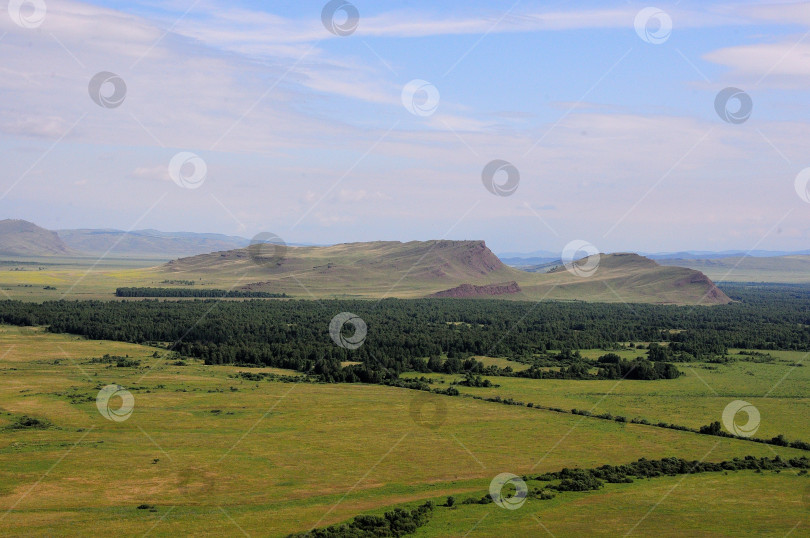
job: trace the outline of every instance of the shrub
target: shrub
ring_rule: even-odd
[[[11,429],[46,429],[52,426],[50,422],[44,419],[39,419],[25,415],[24,415],[8,426]]]

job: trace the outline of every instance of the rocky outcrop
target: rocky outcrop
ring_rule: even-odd
[[[505,283],[482,285],[463,284],[459,286],[432,294],[430,297],[439,298],[466,298],[490,296],[519,293],[522,288],[514,281]]]

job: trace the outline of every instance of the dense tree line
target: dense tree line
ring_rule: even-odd
[[[633,483],[635,479],[650,479],[667,476],[743,471],[747,470],[759,473],[766,471],[779,473],[783,470],[793,470],[804,476],[810,468],[810,460],[806,457],[784,459],[777,455],[773,458],[748,456],[720,462],[708,462],[672,457],[655,460],[643,458],[625,465],[606,465],[588,469],[568,468],[535,476],[522,476],[523,481],[548,482],[545,486],[532,488],[528,493],[529,499],[548,500],[563,492],[582,492],[599,490],[607,484]],[[398,537],[415,533],[417,529],[426,524],[435,510],[444,508],[453,509],[457,504],[466,505],[476,504],[485,505],[495,502],[489,493],[480,498],[470,497],[463,499],[460,503],[451,495],[443,505],[436,505],[431,500],[412,510],[397,509],[387,512],[382,516],[358,516],[346,523],[291,535],[296,538]]]
[[[397,509],[387,512],[382,516],[360,515],[347,523],[335,525],[289,536],[299,538],[357,538],[398,537],[412,534],[420,527],[427,523],[435,507],[433,502],[429,501],[411,510]]]
[[[782,433],[770,439],[766,439],[754,437],[744,438],[750,441],[786,447],[790,447],[805,450],[810,450],[810,443],[801,440],[789,441]],[[699,428],[698,433],[708,435],[721,436],[719,437],[741,438],[724,430],[718,420]]]
[[[376,382],[396,378],[402,371],[487,373],[482,364],[469,360],[471,355],[501,356],[536,365],[541,361],[568,368],[565,374],[573,378],[581,374],[585,365],[572,352],[559,358],[546,354],[547,350],[570,350],[590,348],[614,349],[619,342],[662,341],[669,343],[664,350],[647,350],[651,364],[635,364],[638,370],[661,378],[676,374],[665,365],[668,360],[710,359],[726,352],[728,348],[810,350],[810,287],[778,287],[764,291],[762,287],[741,285],[725,290],[741,302],[715,307],[690,307],[559,302],[533,303],[448,299],[362,301],[250,300],[234,302],[213,300],[169,301],[50,301],[38,304],[15,301],[0,301],[0,322],[22,325],[46,325],[50,331],[78,334],[91,338],[158,344],[214,364],[233,363],[278,366],[321,375],[327,380]],[[362,346],[353,351],[334,344],[328,332],[330,320],[339,312],[353,312],[365,320],[369,331]],[[599,363],[603,376],[624,377],[634,366],[620,363]],[[359,363],[345,368],[340,365],[344,360]]]
[[[657,460],[649,460],[642,458],[630,464],[617,466],[607,465],[590,469],[573,469],[565,468],[558,472],[541,474],[533,479],[542,481],[561,481],[550,488],[560,491],[587,491],[601,488],[606,483],[629,483],[636,479],[715,472],[750,470],[759,471],[779,471],[789,469],[810,470],[810,459],[804,456],[785,460],[778,455],[772,458],[748,456],[718,463],[686,460],[674,457]]]
[[[752,470],[758,473],[765,471],[780,472],[784,470],[797,470],[800,475],[806,474],[810,466],[810,460],[806,457],[783,459],[778,455],[772,458],[765,457],[757,458],[752,456],[714,463],[671,457],[658,460],[650,460],[642,458],[635,462],[624,465],[605,465],[591,469],[565,468],[557,472],[546,473],[533,477],[525,476],[521,478],[526,482],[533,481],[550,482],[546,486],[536,487],[529,491],[528,497],[541,500],[553,499],[559,492],[581,492],[598,490],[604,487],[605,483],[632,483],[636,479],[647,479],[668,476],[688,475],[701,473]],[[463,500],[460,504],[488,504],[494,502],[489,494],[479,498],[468,498]]]
[[[259,291],[208,289],[171,288],[165,287],[158,288],[154,287],[120,287],[116,289],[116,297],[135,298],[284,298],[289,297],[284,293],[274,293]]]

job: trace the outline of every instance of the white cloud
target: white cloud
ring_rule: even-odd
[[[802,42],[802,36],[796,36],[792,39],[780,42],[737,46],[719,49],[704,55],[704,59],[731,68],[727,78],[757,82],[762,80],[763,86],[793,89],[798,88],[805,89],[810,81],[810,42]]]
[[[0,17],[0,34],[6,33],[2,42],[3,56],[0,85],[4,98],[0,103],[0,131],[14,135],[46,136],[56,139],[83,116],[69,139],[94,144],[196,148],[283,155],[289,149],[309,146],[312,135],[335,136],[345,126],[297,111],[291,104],[302,102],[301,95],[313,92],[307,86],[321,91],[348,96],[355,90],[361,99],[384,100],[383,90],[362,93],[362,85],[340,87],[339,80],[350,80],[352,69],[335,62],[332,67],[344,70],[330,88],[322,72],[312,62],[297,69],[283,59],[270,65],[217,50],[173,33],[166,34],[154,23],[143,18],[68,0],[49,7],[46,21],[39,31],[20,29],[7,17]],[[88,81],[99,71],[111,71],[126,82],[127,94],[122,106],[107,110],[93,103],[88,94]]]
[[[0,129],[7,133],[18,135],[51,138],[55,139],[64,135],[68,132],[70,125],[64,118],[56,116],[35,117],[31,116],[19,116],[3,123]]]
[[[740,6],[738,9],[748,17],[758,20],[790,25],[803,25],[810,26],[810,2],[768,2],[766,3]]]
[[[420,37],[448,35],[557,31],[582,29],[621,28],[633,29],[634,19],[640,8],[632,6],[601,8],[540,11],[532,8],[523,9],[519,6],[507,15],[504,8],[473,11],[463,16],[445,16],[412,10],[390,11],[372,15],[360,14],[360,22],[354,35],[358,37]],[[324,30],[319,18],[292,20],[265,12],[231,7],[217,6],[207,10],[195,9],[196,16],[185,17],[176,27],[177,32],[209,44],[242,53],[258,55],[271,54],[276,55],[286,49],[290,55],[297,56],[301,49],[292,44],[314,42],[335,37]],[[738,4],[705,5],[700,10],[677,7],[667,8],[676,28],[687,28],[750,24],[759,18],[773,16],[771,11],[742,10]]]
[[[154,181],[171,181],[166,164],[162,165],[139,167],[132,171],[130,176],[135,179],[142,179]]]

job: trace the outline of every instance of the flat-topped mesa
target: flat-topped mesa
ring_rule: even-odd
[[[347,243],[318,247],[287,247],[284,258],[279,263],[278,271],[292,270],[315,269],[326,265],[363,267],[381,270],[387,267],[390,271],[405,270],[416,272],[428,269],[435,275],[450,274],[461,272],[470,276],[488,274],[509,269],[486,245],[484,241],[431,240],[406,242],[384,241]],[[233,262],[248,263],[250,257],[247,249],[237,249],[176,259],[165,266],[173,271],[193,269],[204,271],[224,267]]]
[[[526,272],[506,265],[480,240],[432,240],[407,242],[385,241],[347,243],[328,246],[291,246],[285,249],[282,257],[272,263],[257,263],[245,248],[178,259],[157,269],[169,275],[221,282],[225,286],[247,286],[252,290],[306,297],[410,298],[431,297],[467,297],[535,300],[546,299],[643,302],[665,304],[723,304],[731,301],[705,275],[691,269],[661,265],[650,259],[633,253],[600,254],[598,268],[589,278],[583,278],[560,266],[548,273]]]

